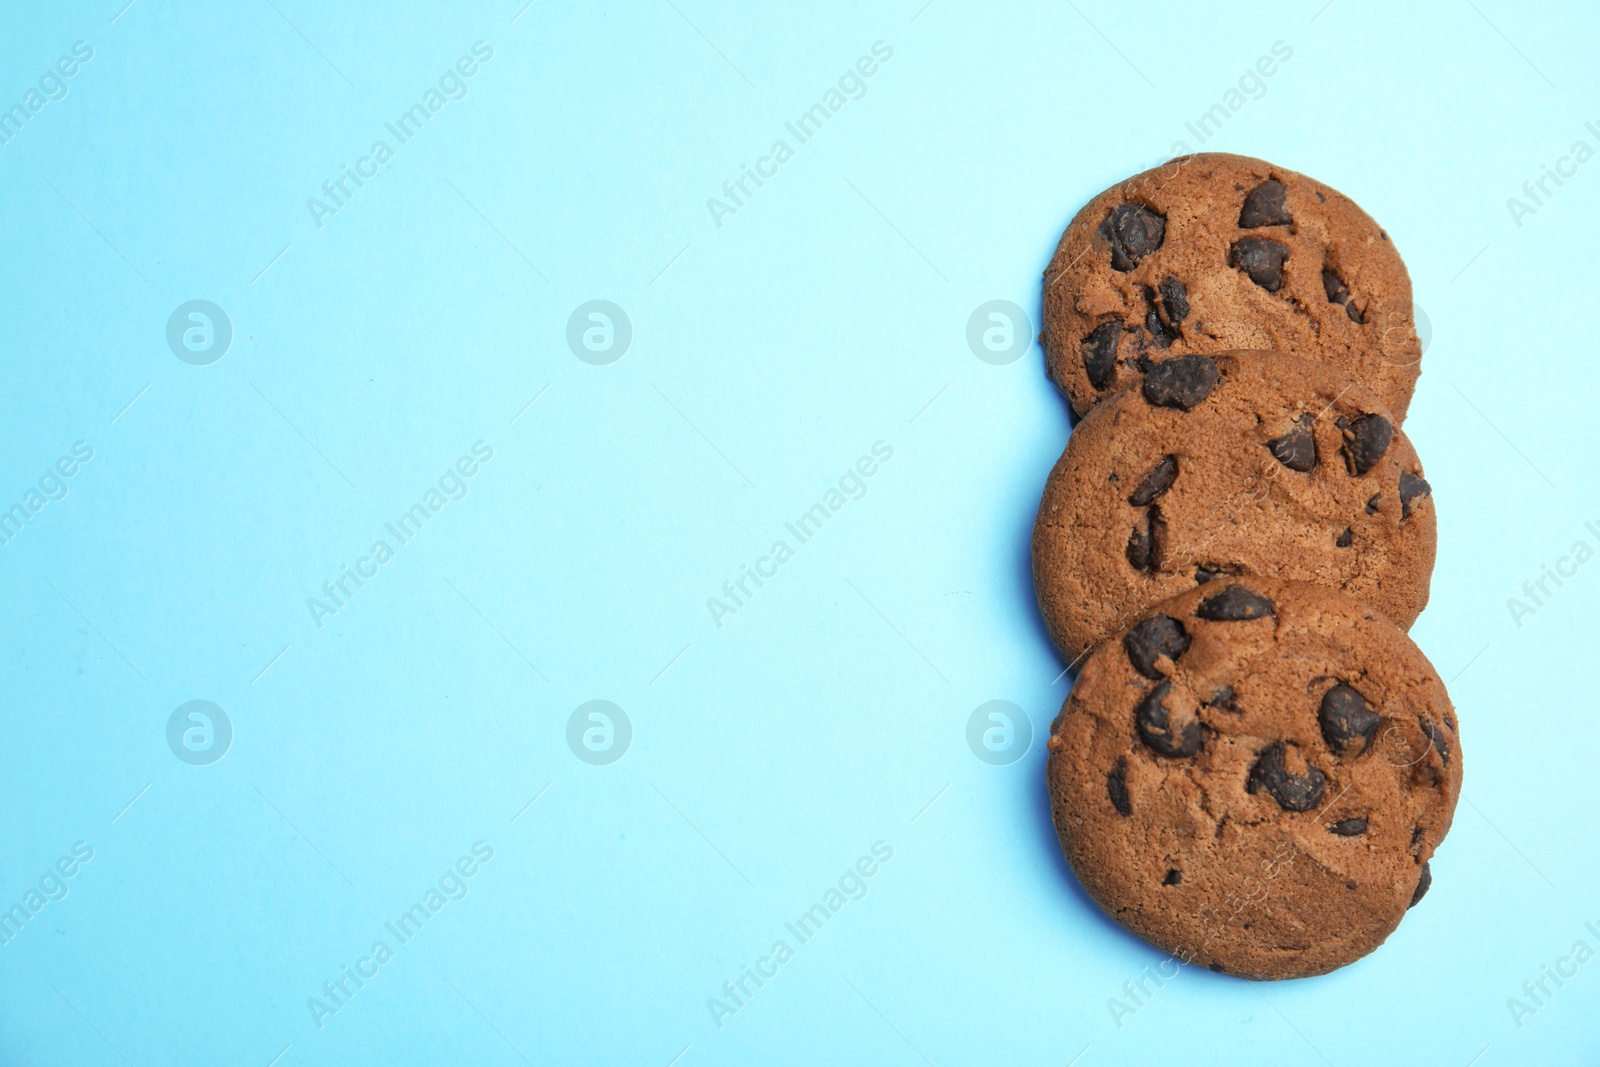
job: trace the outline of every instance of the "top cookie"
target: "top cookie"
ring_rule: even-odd
[[[1136,382],[1154,364],[1178,355],[1244,349],[1285,351],[1333,365],[1374,392],[1398,421],[1403,420],[1420,369],[1421,347],[1414,327],[1410,278],[1392,241],[1360,207],[1334,189],[1294,172],[1248,156],[1206,153],[1177,158],[1098,194],[1070,223],[1044,276],[1043,342],[1050,374],[1081,416],[1101,399]]]

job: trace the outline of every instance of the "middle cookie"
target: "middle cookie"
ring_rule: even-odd
[[[1409,441],[1374,395],[1325,364],[1274,353],[1235,352],[1177,357],[1155,366],[1141,383],[1099,403],[1075,428],[1045,487],[1033,536],[1035,590],[1051,637],[1074,661],[1149,606],[1221,575],[1258,575],[1313,582],[1340,590],[1380,611],[1404,630],[1425,608],[1435,552],[1435,517],[1420,462]]]

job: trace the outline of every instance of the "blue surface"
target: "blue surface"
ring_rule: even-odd
[[[6,723],[0,906],[23,906],[0,951],[0,1063],[626,1063],[635,1064],[1592,1063],[1600,1058],[1600,855],[1592,846],[1596,503],[1594,303],[1600,174],[1593,7],[1299,1],[1247,16],[1162,5],[806,4],[783,10],[688,0],[596,8],[549,0],[410,5],[114,0],[9,10],[0,42],[0,107],[23,106],[1,147],[0,506],[23,505],[0,551]],[[989,300],[1019,304],[1037,331],[1040,272],[1070,215],[1105,185],[1201,143],[1187,128],[1236,88],[1238,106],[1203,147],[1261,155],[1345,189],[1381,221],[1406,256],[1432,337],[1408,426],[1435,489],[1441,537],[1431,605],[1413,634],[1452,685],[1466,747],[1466,790],[1428,897],[1380,952],[1330,977],[1265,986],[1187,970],[1133,1002],[1124,990],[1165,958],[1104,919],[1060,861],[1042,797],[1042,739],[1068,687],[1032,604],[1026,545],[1039,490],[1069,428],[1036,344],[1011,363],[974,357],[967,320]],[[1020,760],[978,759],[991,706],[968,735],[974,709],[998,699],[1025,709]],[[1533,1000],[1523,987],[1556,965],[1577,973]],[[803,939],[787,927],[817,903],[830,917]],[[786,128],[820,102],[829,117],[803,139]],[[1532,200],[1522,186],[1559,164],[1569,175]],[[1292,54],[1261,80],[1244,77],[1278,43]],[[1570,575],[1527,600],[1547,564]],[[787,528],[820,503],[803,539]]]

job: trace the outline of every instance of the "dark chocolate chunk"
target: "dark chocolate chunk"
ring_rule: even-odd
[[[1349,685],[1341,682],[1331,688],[1322,698],[1319,708],[1319,721],[1323,737],[1336,754],[1343,756],[1359,756],[1368,750],[1381,720],[1380,716],[1371,709],[1362,695]]]
[[[1335,543],[1336,547],[1345,548],[1351,545],[1353,537],[1353,532],[1351,527],[1347,527],[1335,538]]]
[[[1223,686],[1214,693],[1210,699],[1205,702],[1208,706],[1219,707],[1238,714],[1239,710],[1235,702],[1235,690],[1230,686]]]
[[[1399,478],[1399,494],[1402,506],[1402,519],[1408,517],[1412,510],[1412,502],[1419,497],[1431,496],[1431,487],[1428,482],[1419,476],[1413,475],[1402,471]]]
[[[1138,507],[1148,506],[1170,488],[1178,473],[1177,457],[1169,454],[1160,461],[1145,474],[1135,491],[1128,497],[1129,504]]]
[[[1366,320],[1364,314],[1352,300],[1345,305],[1347,317],[1352,321],[1358,324],[1364,324]]]
[[[1408,906],[1408,909],[1415,906],[1426,894],[1431,886],[1431,870],[1430,863],[1426,862],[1422,866],[1419,881]]]
[[[1136,527],[1130,534],[1124,553],[1129,563],[1136,571],[1151,571],[1152,541],[1149,530]]]
[[[1443,730],[1427,719],[1419,716],[1419,724],[1424,733],[1428,737],[1446,765],[1450,762],[1451,755],[1448,740]]]
[[[1199,752],[1205,741],[1205,726],[1196,720],[1176,725],[1172,723],[1169,710],[1163,702],[1172,687],[1170,682],[1162,681],[1135,708],[1135,723],[1141,739],[1151,748],[1160,754],[1168,757],[1189,758]]]
[[[1267,446],[1275,458],[1286,467],[1297,472],[1307,472],[1316,466],[1318,460],[1314,434],[1315,416],[1307,414],[1302,416],[1283,436],[1268,441]]]
[[[1180,335],[1179,331],[1168,326],[1161,316],[1155,291],[1146,286],[1143,291],[1147,306],[1145,324],[1155,345],[1160,348],[1168,348]]]
[[[1368,817],[1362,816],[1340,820],[1329,826],[1329,832],[1342,837],[1358,836],[1366,833],[1368,826]]]
[[[1131,271],[1140,260],[1161,247],[1164,240],[1165,218],[1142,205],[1122,204],[1115,208],[1102,224],[1099,233],[1110,242],[1112,268],[1124,272]]]
[[[1278,242],[1258,237],[1246,237],[1234,242],[1230,250],[1229,261],[1230,266],[1243,270],[1257,285],[1271,292],[1277,292],[1283,285],[1283,265],[1289,257],[1289,248]]]
[[[1379,511],[1379,505],[1381,494],[1374,494],[1367,502],[1365,506],[1365,510],[1367,514],[1377,514]]]
[[[1269,599],[1253,592],[1239,584],[1232,584],[1219,593],[1202,601],[1196,611],[1198,617],[1212,621],[1244,621],[1275,615],[1275,607]]]
[[[1167,312],[1167,317],[1174,327],[1186,318],[1190,309],[1186,294],[1186,289],[1182,282],[1170,274],[1158,285],[1163,305]]]
[[[1125,758],[1119,758],[1115,766],[1107,775],[1107,792],[1112,805],[1122,817],[1131,815],[1131,803],[1125,780],[1127,763]]]
[[[1117,350],[1122,330],[1121,323],[1110,321],[1102,324],[1080,342],[1081,355],[1090,384],[1097,390],[1104,390],[1114,383],[1115,377]]]
[[[1244,229],[1278,225],[1291,225],[1293,220],[1285,204],[1286,186],[1276,179],[1270,179],[1255,187],[1245,198],[1239,219],[1239,226]]]
[[[1169,869],[1166,874],[1162,884],[1165,886],[1174,886],[1180,884],[1181,880],[1181,872],[1177,869]]]
[[[1159,569],[1161,556],[1161,542],[1165,527],[1158,507],[1151,505],[1146,514],[1146,524],[1143,529],[1135,528],[1131,533],[1125,550],[1128,561],[1135,569],[1152,573]]]
[[[1156,665],[1159,657],[1164,656],[1175,662],[1189,648],[1191,640],[1182,624],[1177,620],[1165,615],[1155,615],[1142,621],[1125,635],[1123,644],[1131,664],[1141,674],[1156,681],[1164,677]]]
[[[1363,475],[1381,459],[1392,442],[1394,431],[1388,419],[1378,414],[1366,414],[1353,419],[1341,417],[1337,424],[1344,434],[1345,443],[1342,449],[1349,473],[1353,476]]]
[[[1152,405],[1176,408],[1186,411],[1191,410],[1208,396],[1218,383],[1220,376],[1215,360],[1203,355],[1184,355],[1156,364],[1146,375],[1142,387],[1145,400]]]
[[[1146,287],[1144,293],[1148,307],[1146,325],[1159,347],[1167,347],[1181,335],[1181,323],[1190,311],[1185,287],[1181,281],[1169,275],[1159,284],[1159,291]]]
[[[1247,782],[1247,791],[1253,794],[1264,788],[1285,811],[1300,812],[1311,810],[1322,800],[1327,780],[1318,769],[1308,763],[1303,774],[1294,774],[1289,771],[1286,759],[1288,746],[1282,741],[1272,743],[1262,750],[1251,770]]]
[[[1209,970],[1218,973],[1224,973],[1225,969],[1223,964],[1219,963],[1212,963],[1207,965]]]
[[[1348,289],[1340,277],[1333,271],[1324,267],[1321,273],[1325,294],[1329,302],[1342,305],[1347,303],[1350,295]]]

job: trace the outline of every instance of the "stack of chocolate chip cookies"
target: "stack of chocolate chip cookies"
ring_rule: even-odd
[[[1045,275],[1043,342],[1050,372],[1080,419],[1046,484],[1033,537],[1035,590],[1051,637],[1080,673],[1049,737],[1048,787],[1060,845],[1085,888],[1113,919],[1180,960],[1252,979],[1324,974],[1374,950],[1430,886],[1429,859],[1449,829],[1463,776],[1456,718],[1441,678],[1405,632],[1426,605],[1435,551],[1435,513],[1418,454],[1400,427],[1421,367],[1407,271],[1389,236],[1350,199],[1312,179],[1254,158],[1207,153],[1175,159],[1099,194],[1071,222]]]

